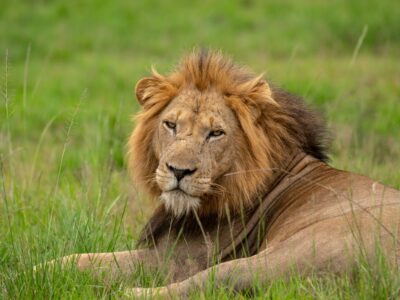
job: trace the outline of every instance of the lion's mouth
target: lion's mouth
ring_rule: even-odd
[[[179,186],[172,188],[169,190],[163,192],[166,193],[181,193],[190,197],[196,197],[192,195],[183,189]]]
[[[166,210],[171,211],[176,216],[181,216],[193,211],[197,210],[200,205],[200,198],[192,196],[187,193],[178,187],[164,192],[160,196],[161,203],[164,203]]]
[[[191,195],[182,189],[178,186],[179,187],[176,187],[166,191],[164,192],[179,192],[189,196],[191,196]]]

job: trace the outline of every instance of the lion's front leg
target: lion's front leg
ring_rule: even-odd
[[[81,271],[89,271],[98,276],[103,275],[110,277],[127,277],[134,273],[140,263],[149,268],[156,267],[158,260],[153,250],[147,249],[138,250],[103,253],[90,253],[74,254],[55,259],[35,267],[35,272],[41,269],[52,268],[56,266],[63,268],[73,266],[71,267],[76,267]]]
[[[263,259],[264,269],[266,266],[265,261],[266,257],[265,252],[254,257],[250,258],[239,259],[219,264],[196,274],[183,281],[170,284],[166,286],[150,288],[132,288],[126,289],[124,295],[129,298],[138,297],[160,297],[163,299],[182,299],[189,298],[189,295],[194,292],[204,290],[209,283],[215,287],[232,286],[235,290],[239,290],[250,287],[252,282],[256,278],[254,275],[256,271],[261,271],[263,268],[259,262]]]
[[[363,226],[358,233],[351,229],[347,223],[343,222],[343,216],[337,216],[323,220],[301,230],[283,241],[271,242],[267,249],[254,256],[233,260],[219,264],[198,273],[186,280],[163,287],[148,289],[134,289],[126,290],[127,296],[158,295],[165,297],[188,297],[191,292],[198,290],[203,290],[210,284],[214,287],[229,287],[237,291],[252,288],[255,282],[264,282],[282,277],[288,278],[294,270],[297,274],[306,275],[321,272],[345,273],[353,271],[360,257],[373,265],[376,261],[377,247],[383,248],[387,263],[394,263],[398,258],[399,248],[397,241],[389,231],[381,230],[378,235],[373,233],[377,231],[375,220],[364,219]]]

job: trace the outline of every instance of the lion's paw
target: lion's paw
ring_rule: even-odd
[[[131,299],[140,298],[145,298],[160,297],[164,299],[168,297],[168,293],[165,287],[161,287],[159,288],[134,288],[126,289],[124,292],[124,297]]]

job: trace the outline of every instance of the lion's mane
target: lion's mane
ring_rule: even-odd
[[[301,99],[269,84],[260,76],[256,76],[245,68],[237,65],[218,52],[206,51],[196,51],[184,58],[174,71],[165,76],[152,69],[152,86],[144,91],[136,90],[138,98],[146,100],[142,102],[143,109],[136,117],[136,127],[129,140],[128,162],[135,184],[153,197],[158,197],[161,192],[153,178],[159,162],[155,155],[153,138],[159,122],[158,117],[168,103],[186,87],[194,87],[201,91],[213,88],[219,91],[235,114],[245,137],[245,142],[234,144],[240,157],[234,161],[233,176],[223,176],[217,183],[223,187],[225,192],[202,206],[199,212],[202,216],[225,211],[227,203],[230,211],[236,211],[253,203],[258,196],[262,196],[273,175],[273,170],[283,167],[286,157],[295,151],[302,151],[320,160],[327,160],[324,124],[320,117],[304,105]]]

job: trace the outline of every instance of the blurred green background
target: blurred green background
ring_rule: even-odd
[[[75,290],[76,279],[70,274],[54,281],[42,278],[42,292],[37,292],[38,283],[33,278],[16,276],[40,261],[75,252],[122,250],[133,246],[135,238],[153,206],[134,190],[126,172],[125,145],[133,124],[130,118],[138,109],[133,90],[136,81],[149,73],[152,64],[161,72],[167,72],[178,62],[180,57],[197,46],[218,49],[257,72],[264,72],[270,81],[300,96],[324,114],[332,133],[331,159],[334,166],[365,174],[400,189],[400,2],[387,0],[321,1],[294,0],[276,1],[47,1],[4,1],[0,3],[0,56],[1,60],[0,143],[1,165],[0,212],[0,295],[7,297],[48,297],[74,291],[72,295],[91,295],[92,289]]]

